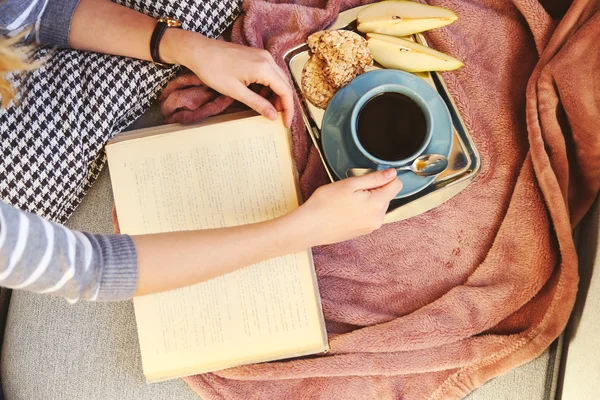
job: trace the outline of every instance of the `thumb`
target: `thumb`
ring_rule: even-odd
[[[403,186],[402,181],[396,178],[395,178],[383,186],[371,191],[371,195],[386,203],[388,203],[399,193]]]
[[[384,170],[376,171],[362,176],[349,178],[348,179],[352,183],[354,190],[366,190],[375,189],[384,186],[397,176],[397,172],[393,169],[388,169]]]

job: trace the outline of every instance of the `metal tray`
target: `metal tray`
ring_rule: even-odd
[[[429,186],[414,195],[405,198],[392,201],[385,218],[386,223],[402,220],[425,212],[443,203],[457,194],[472,182],[480,170],[481,162],[478,152],[464,123],[447,89],[441,76],[436,72],[415,74],[424,79],[438,91],[450,110],[454,128],[454,137],[453,146],[449,160],[449,167]],[[300,83],[302,70],[309,57],[308,46],[304,44],[287,51],[284,56],[284,60],[290,71],[298,94],[301,100],[303,118],[308,131],[321,157],[323,163],[331,180],[336,180],[322,154],[321,137],[321,126],[324,110],[316,107],[303,98],[300,88]],[[338,18],[328,29],[344,29],[356,31],[355,26],[356,16],[363,6],[348,10],[339,14]],[[424,35],[414,35],[413,39],[419,43],[427,45]]]

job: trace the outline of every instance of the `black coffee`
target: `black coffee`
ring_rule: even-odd
[[[409,97],[403,94],[391,92],[387,92],[375,96],[366,102],[358,113],[357,130],[358,138],[363,147],[371,154],[378,158],[389,161],[396,161],[407,157],[415,153],[424,142],[428,128],[425,115],[419,105]]]

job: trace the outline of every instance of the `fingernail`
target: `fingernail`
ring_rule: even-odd
[[[384,172],[384,176],[389,179],[393,178],[392,177],[396,176],[397,173],[395,169],[391,168],[390,169],[386,169]]]
[[[269,109],[266,111],[266,115],[269,119],[273,120],[277,118],[277,112],[273,109]]]

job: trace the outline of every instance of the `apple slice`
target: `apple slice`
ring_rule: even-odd
[[[445,8],[416,3],[411,1],[398,0],[396,1],[383,1],[367,7],[360,11],[357,16],[358,30],[365,33],[378,33],[396,36],[405,36],[448,25],[458,19],[457,15],[453,12]]]
[[[404,39],[379,34],[369,33],[367,36],[368,47],[374,60],[386,68],[399,69],[409,72],[440,71],[454,70],[464,66],[463,62],[455,58],[420,44]]]

